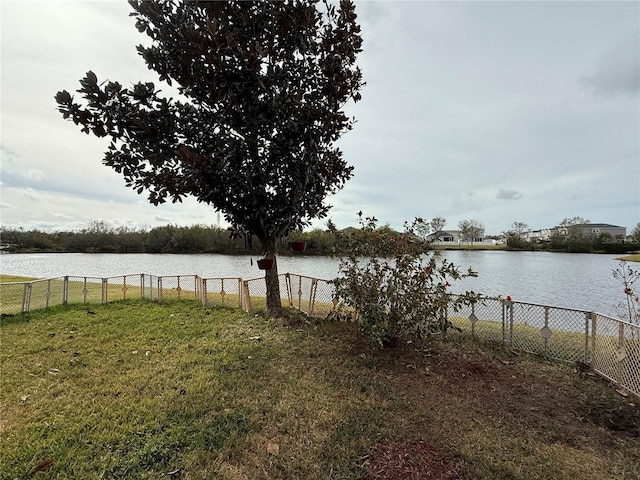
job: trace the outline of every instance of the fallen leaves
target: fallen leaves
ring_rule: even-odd
[[[275,456],[278,456],[279,454],[280,449],[279,444],[273,441],[268,441],[267,444],[266,448],[267,454]]]
[[[368,478],[372,480],[401,480],[417,479],[450,480],[455,477],[453,463],[434,447],[421,442],[415,443],[397,443],[377,445],[370,455],[366,458],[362,466],[367,470]]]
[[[33,477],[36,473],[40,472],[44,472],[49,470],[53,464],[54,460],[50,458],[47,458],[39,463],[32,471],[31,469],[30,476]]]

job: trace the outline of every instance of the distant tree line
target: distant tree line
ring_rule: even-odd
[[[260,242],[243,233],[214,226],[197,225],[189,226],[166,225],[149,229],[138,229],[127,227],[113,227],[106,221],[92,221],[88,227],[77,231],[48,232],[36,230],[0,228],[0,241],[3,251],[15,253],[47,252],[90,253],[197,253],[250,254],[261,255]],[[329,255],[334,245],[334,234],[319,229],[307,232],[295,232],[279,240],[284,247],[281,253],[285,255],[292,250],[287,248],[289,242],[298,241],[308,242],[303,255]]]
[[[35,230],[0,228],[0,241],[2,251],[16,253],[47,252],[91,253],[195,253],[243,254],[262,255],[260,242],[244,232],[212,226],[200,225],[185,226],[169,225],[151,228],[114,227],[104,221],[92,221],[86,228],[76,231],[47,232]],[[588,235],[567,221],[563,233],[553,233],[547,241],[532,240],[527,237],[528,226],[522,222],[514,222],[511,228],[503,234],[504,248],[511,250],[543,250],[563,252],[606,253],[624,253],[640,250],[640,224],[625,238],[614,237],[607,233],[596,235]],[[306,249],[302,252],[295,252],[295,255],[334,255],[339,247],[336,237],[336,227],[329,221],[326,230],[295,231],[279,240],[282,246],[279,255],[294,254],[288,247],[290,242],[299,241],[306,242]],[[424,240],[442,230],[445,220],[437,217],[430,221],[416,219],[415,237]],[[465,238],[469,241],[477,236],[482,236],[483,226],[480,222],[469,221]],[[376,228],[376,235],[394,237],[399,234],[387,224]],[[356,229],[348,228],[342,232],[348,232]]]

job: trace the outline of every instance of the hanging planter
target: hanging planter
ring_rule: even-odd
[[[257,260],[258,268],[261,270],[270,270],[273,266],[273,259],[268,258],[265,258]]]
[[[290,246],[293,251],[303,252],[306,248],[306,242],[302,241],[293,241],[295,242],[290,242]]]

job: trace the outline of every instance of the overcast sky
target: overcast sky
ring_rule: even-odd
[[[519,220],[533,229],[552,227],[567,217],[582,216],[590,221],[625,226],[629,232],[640,220],[640,1],[566,2],[493,2],[367,1],[356,4],[365,44],[359,60],[367,85],[362,92],[363,100],[347,110],[358,122],[339,142],[346,159],[355,167],[354,177],[329,203],[333,205],[330,216],[339,228],[356,224],[356,212],[361,211],[397,228],[415,217],[445,217],[448,229],[455,229],[461,220],[478,220],[485,225],[487,234],[498,234]],[[136,31],[125,0],[83,1],[1,1],[1,177],[0,220],[3,226],[52,231],[84,229],[91,221],[104,220],[114,226],[147,227],[170,224],[217,224],[218,217],[211,207],[193,202],[155,207],[124,185],[124,179],[101,162],[108,140],[87,136],[57,112],[54,94],[61,89],[75,91],[84,72],[92,69],[101,81],[108,79],[127,85],[156,79],[134,49],[147,38]],[[327,219],[313,223],[323,228]]]

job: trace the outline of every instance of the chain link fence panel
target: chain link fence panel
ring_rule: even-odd
[[[632,392],[640,397],[640,326],[621,321],[595,312],[592,316],[591,347],[591,366],[594,371]]]
[[[67,290],[66,303],[104,303],[104,279],[96,277],[80,277],[70,276],[65,278],[67,282]]]
[[[199,277],[196,275],[189,275],[179,276],[165,276],[157,277],[157,286],[158,298],[160,301],[167,300],[193,300],[198,299],[198,287]]]
[[[106,302],[133,299],[138,299],[143,298],[143,274],[137,274],[135,275],[127,275],[119,277],[110,277],[103,280],[103,287],[104,301]]]
[[[201,278],[198,288],[198,296],[202,301],[203,305],[209,307],[219,305],[243,308],[243,289],[244,287],[242,278],[231,278]]]
[[[518,302],[505,302],[506,338],[506,343],[512,347],[558,360],[573,362],[579,361],[587,363],[589,361],[588,342],[590,312],[542,305]]]
[[[463,305],[456,311],[453,306],[452,302],[448,302],[448,319],[454,328],[450,330],[450,334],[454,335],[458,334],[465,335],[469,335],[479,340],[497,343],[502,343],[504,339],[503,328],[503,313],[502,300],[495,298],[485,298],[472,305]],[[457,296],[452,296],[454,300]]]
[[[11,315],[18,314],[25,311],[24,301],[28,296],[27,290],[31,288],[31,283],[20,283],[8,282],[0,284],[0,314],[7,315]]]
[[[484,298],[475,304],[464,306],[455,313],[451,302],[448,308],[448,317],[451,323],[465,335],[470,335],[481,340],[503,343],[512,348],[568,362],[580,361],[589,362],[589,344],[588,346],[590,313],[586,311],[506,300],[499,298]]]
[[[264,276],[244,281],[245,296],[243,309],[249,313],[262,312],[266,311],[266,284]],[[281,301],[283,305],[291,305],[291,291],[287,277],[287,274],[282,274],[278,276]]]
[[[27,310],[46,308],[64,303],[64,297],[65,281],[63,277],[59,278],[55,278],[32,281],[29,288],[25,292],[26,294],[24,299],[23,308]]]
[[[292,274],[286,274],[290,301],[291,306],[313,317],[325,317],[334,309],[337,302],[335,298],[335,289],[333,285],[330,281],[304,276]]]

